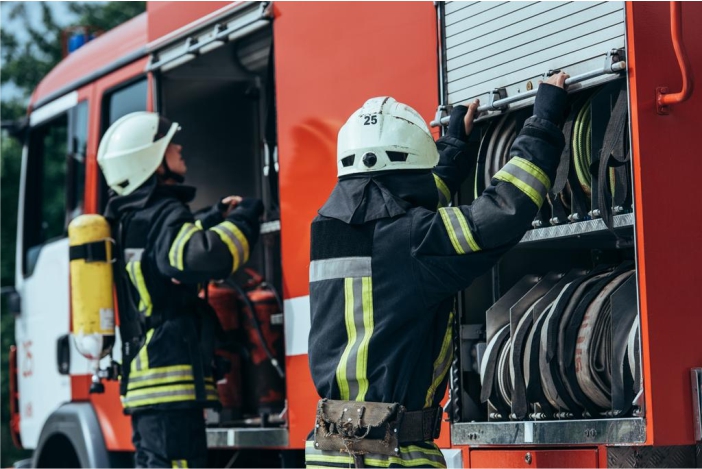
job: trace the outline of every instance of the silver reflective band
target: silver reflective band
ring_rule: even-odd
[[[133,261],[141,261],[144,249],[142,248],[129,248],[124,250],[124,259],[126,263]]]
[[[312,261],[310,265],[310,274],[309,281],[312,282],[334,279],[364,277],[371,277],[371,257],[347,257],[345,258],[340,258]]]

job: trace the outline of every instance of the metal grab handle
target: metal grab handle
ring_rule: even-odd
[[[694,86],[694,78],[684,45],[682,35],[682,2],[678,1],[670,1],[671,38],[682,77],[682,91],[675,93],[669,93],[668,87],[656,87],[656,104],[658,114],[665,115],[669,114],[669,105],[678,104],[684,102],[691,96]]]
[[[602,68],[598,69],[568,78],[565,82],[566,86],[578,83],[604,75],[617,73],[626,69],[626,61],[620,61],[606,65]],[[536,89],[522,93],[517,94],[513,96],[497,100],[487,104],[482,105],[478,108],[478,112],[501,110],[512,103],[533,97],[537,94],[538,88]],[[447,116],[441,118],[440,121],[435,120],[430,123],[431,127],[437,127],[441,125],[447,126],[451,117]]]

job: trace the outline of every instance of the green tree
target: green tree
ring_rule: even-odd
[[[0,110],[0,117],[4,122],[20,119],[25,115],[28,98],[42,79],[63,58],[62,33],[68,26],[90,26],[105,32],[145,11],[146,2],[71,2],[67,5],[70,16],[59,18],[55,13],[55,8],[44,2],[39,3],[40,21],[35,26],[30,19],[29,5],[25,2],[1,2],[0,7],[7,10],[11,21],[20,26],[26,36],[19,36],[6,28],[0,29],[0,43],[2,47],[2,71],[0,83],[14,87],[20,93],[7,100],[3,94]],[[14,284],[16,223],[21,161],[21,144],[3,131],[0,140],[0,199],[2,203],[0,209],[1,224],[0,231],[0,282],[3,287]],[[1,447],[0,464],[6,468],[16,460],[27,457],[29,453],[17,450],[13,446],[9,431],[9,395],[7,379],[3,379],[1,391]],[[8,314],[2,314],[0,324],[2,332],[0,373],[7,377],[9,347],[14,341],[14,318]]]

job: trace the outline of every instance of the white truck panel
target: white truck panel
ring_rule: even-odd
[[[49,416],[62,404],[71,401],[71,382],[69,376],[59,374],[56,355],[57,339],[61,336],[68,333],[70,328],[69,301],[69,270],[68,239],[64,238],[47,244],[42,248],[32,275],[23,280],[20,292],[22,299],[22,311],[15,324],[17,348],[19,405],[21,437],[25,448],[35,448],[42,429]]]

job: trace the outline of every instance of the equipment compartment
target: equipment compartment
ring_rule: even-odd
[[[632,188],[628,146],[625,81],[621,79],[570,93],[571,112],[563,130],[567,142],[553,187],[527,234],[495,267],[459,296],[460,315],[453,368],[450,410],[453,444],[496,444],[639,443],[645,441],[635,258],[633,236]],[[473,135],[480,147],[475,171],[463,185],[458,202],[469,203],[480,194],[496,172],[510,159],[509,148],[533,108],[527,107],[479,120]],[[602,151],[615,156],[601,159]]]

